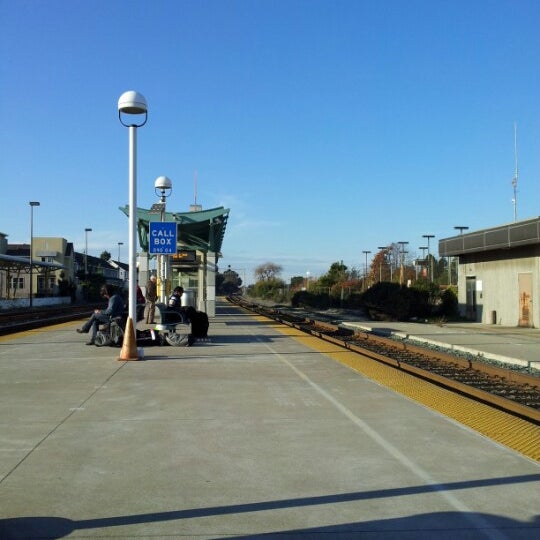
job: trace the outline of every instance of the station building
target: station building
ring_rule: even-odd
[[[217,266],[225,233],[229,210],[223,207],[204,210],[194,204],[188,212],[168,212],[137,208],[137,227],[140,250],[137,263],[139,283],[143,291],[151,273],[158,273],[158,293],[168,296],[174,287],[179,286],[183,287],[189,304],[211,316],[215,316],[216,278]],[[149,253],[149,236],[150,222],[171,222],[176,224],[176,245],[173,254],[156,256]],[[158,266],[161,262],[166,265],[165,280],[161,280]],[[129,205],[119,208],[129,217]],[[156,270],[152,271],[151,267],[152,259],[156,264]],[[158,262],[159,257],[164,258]]]
[[[59,294],[59,282],[69,283],[73,281],[74,273],[74,252],[72,243],[63,238],[51,237],[34,237],[32,245],[32,252],[29,244],[9,244],[7,240],[8,235],[0,232],[0,299],[28,299],[31,289],[35,297],[42,297],[55,295]],[[30,265],[30,255],[32,260],[32,265]]]
[[[444,257],[458,257],[458,297],[460,313],[471,321],[506,326],[540,327],[540,217],[476,231],[444,239],[439,240],[439,256]]]

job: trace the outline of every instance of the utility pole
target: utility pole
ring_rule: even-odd
[[[365,254],[365,268],[364,281],[364,285],[363,290],[367,290],[367,287],[368,263],[367,264],[368,254],[372,253],[369,251],[363,250],[365,251],[361,252]]]

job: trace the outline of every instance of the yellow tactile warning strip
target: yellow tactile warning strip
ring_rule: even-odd
[[[373,360],[302,332],[295,328],[276,323],[274,328],[306,345],[355,370],[369,378],[430,408],[465,425],[491,439],[537,461],[540,461],[540,427],[489,406],[459,395]],[[258,316],[266,321],[270,319]]]
[[[55,330],[65,328],[71,328],[81,323],[77,321],[68,321],[70,322],[59,323],[55,325],[37,328],[4,335],[5,336],[0,336],[0,342],[9,341],[13,340],[15,338],[19,338],[31,335],[35,335],[37,333],[42,333],[51,329]]]

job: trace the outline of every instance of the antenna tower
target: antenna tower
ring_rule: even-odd
[[[517,221],[517,194],[518,172],[518,161],[517,138],[517,124],[518,123],[514,122],[515,139],[514,143],[515,149],[514,147],[515,155],[515,173],[512,181],[513,191],[513,199],[512,199],[514,214],[514,221]]]

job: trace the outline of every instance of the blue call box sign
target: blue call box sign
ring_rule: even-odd
[[[176,222],[149,222],[149,254],[175,254],[177,251],[177,226]]]

